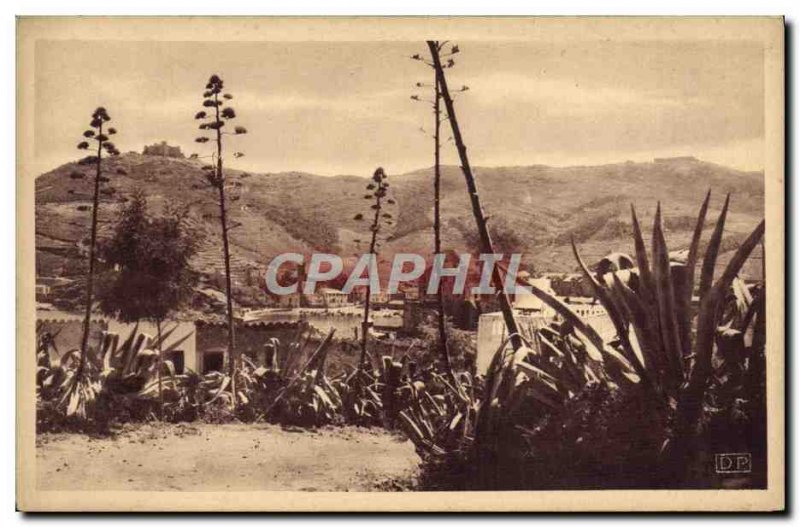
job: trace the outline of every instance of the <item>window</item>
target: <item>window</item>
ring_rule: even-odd
[[[223,370],[224,362],[224,352],[206,352],[203,356],[203,373],[207,373],[212,371],[216,371],[220,372]]]

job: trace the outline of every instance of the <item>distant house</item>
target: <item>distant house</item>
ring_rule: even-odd
[[[244,283],[249,286],[259,286],[263,282],[262,278],[264,275],[264,271],[256,266],[248,265],[244,271]]]
[[[405,300],[401,299],[392,299],[387,302],[385,307],[389,310],[402,311],[404,310]]]
[[[324,288],[317,292],[317,297],[321,297],[323,303],[325,307],[338,307],[350,304],[348,295],[340,290],[333,288]]]
[[[389,302],[390,298],[389,294],[384,291],[380,291],[376,292],[372,292],[370,296],[370,302],[373,304],[385,304]]]
[[[583,318],[591,321],[593,319],[599,317],[603,317],[607,318],[605,309],[599,301],[593,297],[570,297],[562,299],[576,314]],[[598,330],[601,334],[604,332]]]
[[[420,291],[418,285],[411,285],[401,284],[399,288],[399,294],[401,294],[403,300],[418,300],[420,297]]]
[[[367,288],[363,286],[354,287],[350,294],[350,300],[354,303],[365,303]],[[373,291],[370,295],[370,300],[371,304],[385,304],[389,302],[391,296],[385,291]]]
[[[273,295],[272,298],[276,306],[278,307],[290,309],[297,308],[301,307],[302,303],[302,295],[299,293],[291,293],[286,295]]]
[[[304,306],[322,308],[345,306],[351,304],[349,295],[337,289],[326,287],[317,289],[313,294],[303,294]]]

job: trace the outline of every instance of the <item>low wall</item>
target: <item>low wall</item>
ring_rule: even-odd
[[[476,368],[479,374],[485,374],[495,353],[508,334],[504,320],[500,312],[494,312],[481,315],[478,326],[478,334]],[[595,308],[575,308],[581,310],[582,319],[594,328],[605,342],[615,337],[616,332],[612,322],[605,312],[601,312]],[[537,329],[546,325],[555,319],[551,316],[516,314],[515,317],[522,335],[527,338],[533,335]]]
[[[73,349],[80,349],[83,332],[83,320],[79,317],[62,317],[37,314],[37,320],[41,331],[48,332],[54,336],[55,349],[51,348],[49,352],[51,361],[58,361],[64,354]],[[90,324],[89,344],[96,347],[108,325],[107,320],[99,319],[94,319]]]

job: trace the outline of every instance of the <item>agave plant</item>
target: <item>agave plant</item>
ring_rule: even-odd
[[[703,256],[700,260],[700,242],[710,199],[710,190],[701,207],[688,252],[685,257],[671,258],[666,245],[660,203],[656,211],[652,236],[652,265],[649,259],[635,210],[631,208],[637,267],[634,272],[628,272],[626,281],[616,271],[598,278],[591,273],[581,258],[573,242],[573,249],[582,271],[607,311],[616,329],[621,353],[632,365],[650,393],[660,400],[665,411],[674,408],[671,437],[667,439],[664,446],[672,458],[686,455],[687,440],[692,436],[701,414],[703,401],[712,372],[712,358],[719,328],[722,324],[723,305],[740,270],[763,236],[765,224],[761,222],[741,244],[721,275],[715,280],[714,273],[719,253],[730,200],[727,196]],[[695,265],[701,260],[701,272],[697,286],[698,307],[696,311],[691,305],[695,290]]]
[[[513,457],[522,448],[516,439],[534,436],[536,430],[552,416],[565,416],[584,393],[607,394],[623,392],[644,402],[660,420],[662,460],[668,466],[685,468],[688,445],[695,433],[712,378],[723,370],[711,367],[715,349],[722,358],[718,364],[741,370],[742,358],[747,358],[750,379],[758,379],[758,354],[740,346],[744,334],[763,349],[763,333],[752,329],[763,316],[755,299],[764,302],[759,289],[753,292],[735,277],[764,232],[763,221],[741,245],[717,281],[713,281],[729,200],[725,202],[704,254],[700,258],[700,240],[710,197],[706,195],[688,251],[671,254],[666,247],[660,205],[656,212],[653,231],[651,267],[634,209],[632,215],[636,258],[617,258],[617,262],[632,261],[638,266],[601,266],[599,272],[592,273],[573,244],[576,259],[614,325],[618,337],[606,343],[594,329],[557,298],[529,283],[530,291],[559,314],[562,323],[538,328],[533,339],[520,336],[524,344],[515,351],[505,342],[498,349],[489,368],[475,426],[474,454],[483,466],[501,466],[497,459]],[[694,266],[702,260],[697,310],[693,308]],[[749,394],[757,391],[750,381]]]
[[[364,426],[380,425],[382,421],[383,402],[381,396],[381,385],[378,375],[373,371],[367,371],[364,366],[357,369],[350,375],[333,383],[341,395],[343,403],[343,415],[346,422],[353,425]],[[369,355],[367,351],[365,363],[370,363]]]
[[[283,394],[278,412],[279,419],[282,423],[302,426],[319,426],[332,423],[341,415],[343,404],[340,394],[324,375],[318,378],[315,370],[303,372],[288,388]]]
[[[80,363],[80,349],[76,348],[66,352],[55,362],[50,360],[49,349],[55,349],[54,336],[41,331],[38,340],[37,358],[38,362],[37,380],[38,394],[41,400],[55,402],[55,408],[67,418],[73,417],[84,421],[90,418],[101,395],[116,396],[122,395],[135,396],[147,390],[148,386],[157,382],[158,353],[156,349],[177,330],[177,324],[163,332],[160,341],[140,332],[136,323],[125,340],[120,343],[119,335],[111,332],[104,332],[97,347],[88,346],[84,364],[84,375],[77,376]],[[178,348],[191,334],[187,334],[163,349],[168,352]],[[174,376],[174,367],[171,362],[164,360],[163,364],[169,374]]]
[[[721,323],[716,330],[716,344],[717,352],[714,357],[713,372],[709,389],[714,405],[718,408],[727,408],[734,404],[736,399],[749,402],[763,397],[764,381],[766,322],[765,290],[761,284],[748,285],[738,278],[734,280],[729,294],[722,308]]]
[[[450,374],[444,375],[432,371],[428,382],[410,379],[397,390],[399,405],[404,409],[398,412],[400,425],[415,445],[417,451],[423,459],[438,458],[463,452],[469,449],[474,439],[474,425],[478,407],[473,388],[473,378],[469,373],[463,372],[458,375],[458,386],[454,386],[450,381]]]
[[[336,403],[339,397],[337,392],[323,373],[326,354],[332,338],[332,333],[325,339],[306,362],[298,368],[297,361],[308,341],[302,342],[302,331],[298,331],[293,340],[286,345],[288,353],[282,357],[277,356],[282,344],[275,337],[264,344],[269,352],[265,365],[258,365],[249,357],[243,356],[235,371],[235,392],[230,390],[234,383],[229,372],[209,372],[203,376],[191,371],[178,376],[167,366],[167,376],[163,380],[162,389],[165,401],[165,414],[168,420],[190,420],[201,418],[208,422],[251,421],[265,419],[276,422],[314,426],[328,423],[341,413],[341,405]],[[153,400],[157,397],[157,382],[149,382],[136,394],[139,398]]]
[[[551,413],[563,410],[568,402],[588,387],[601,385],[607,388],[625,387],[637,384],[640,379],[633,364],[610,343],[605,342],[593,327],[587,323],[568,305],[556,297],[532,284],[527,284],[531,291],[559,315],[562,323],[539,327],[529,338],[519,335],[523,345],[515,351],[509,345],[510,338],[501,343],[494,355],[487,372],[483,394],[479,403],[474,435],[476,454],[486,464],[492,464],[508,439],[524,430]]]
[[[53,334],[43,329],[43,324],[37,320],[36,330],[37,340],[36,356],[37,360],[36,391],[37,400],[42,401],[50,401],[57,398],[59,388],[62,384],[67,371],[59,364],[53,364],[50,357],[50,350],[54,351],[56,356],[60,356],[55,340],[60,330]]]
[[[131,399],[139,401],[146,401],[152,406],[158,405],[163,419],[170,422],[192,421],[200,417],[203,413],[205,402],[210,398],[209,393],[211,383],[208,379],[193,371],[189,370],[181,374],[175,374],[171,367],[170,361],[164,360],[165,368],[171,371],[171,375],[162,377],[161,396],[159,396],[158,381],[147,383],[139,392],[132,394]]]
[[[331,329],[325,338],[302,366],[289,378],[282,378],[283,385],[266,408],[265,413],[268,419],[279,421],[283,423],[306,426],[317,426],[331,423],[342,413],[343,405],[342,394],[324,374],[325,363],[335,330]]]

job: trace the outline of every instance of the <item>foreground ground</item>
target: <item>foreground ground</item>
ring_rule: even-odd
[[[283,428],[264,424],[231,424],[227,425],[195,424],[165,425],[155,424],[126,429],[112,437],[94,438],[79,434],[41,434],[37,440],[37,486],[42,490],[140,490],[225,491],[286,490],[347,491],[402,490],[414,487],[419,459],[409,441],[380,429],[366,429],[350,427],[313,430]]]

